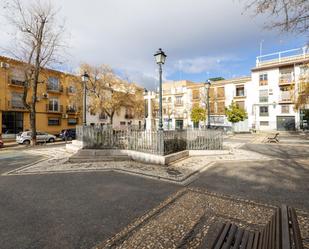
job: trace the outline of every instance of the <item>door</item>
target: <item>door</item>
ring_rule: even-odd
[[[277,116],[277,130],[282,131],[296,130],[295,129],[295,117],[293,116]]]
[[[176,125],[176,129],[178,129],[182,130],[183,128],[183,120],[176,120],[176,124],[174,125]]]
[[[37,142],[46,142],[47,138],[47,134],[42,132],[37,132],[37,137],[36,135]]]

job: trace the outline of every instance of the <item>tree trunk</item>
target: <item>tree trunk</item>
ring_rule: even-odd
[[[114,113],[113,111],[110,116],[110,125],[112,126],[113,125],[113,121]]]
[[[32,95],[31,108],[30,119],[32,134],[32,145],[36,145],[36,107],[37,93],[37,89],[41,67],[41,50],[43,39],[43,34],[46,20],[44,19],[43,19],[40,24],[36,47],[36,56],[35,61],[34,76],[32,88]]]
[[[34,111],[31,107],[30,114],[30,119],[31,133],[32,131],[31,138],[31,146],[36,145],[36,119],[35,115],[36,115],[35,109]]]

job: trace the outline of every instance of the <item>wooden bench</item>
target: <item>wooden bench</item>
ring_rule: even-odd
[[[284,205],[282,207],[277,209],[271,219],[261,231],[254,232],[239,227],[229,222],[222,224],[221,228],[211,248],[214,249],[231,249],[229,248],[238,249],[303,249],[301,237],[296,214],[295,209]]]
[[[279,135],[279,133],[277,133],[272,137],[267,137],[267,142],[270,143],[274,143],[272,142],[276,143],[279,143],[278,137]]]

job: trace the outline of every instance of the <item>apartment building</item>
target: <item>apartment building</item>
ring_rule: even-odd
[[[258,130],[293,130],[303,128],[305,120],[302,120],[302,110],[296,110],[294,104],[302,88],[301,84],[308,84],[309,74],[309,55],[308,50],[305,46],[304,48],[290,50],[258,56],[256,62],[256,67],[252,69],[250,90],[247,97],[249,110],[247,110],[249,127]]]
[[[114,113],[112,125],[114,129],[124,129],[128,127],[128,126],[132,126],[140,128],[144,128],[145,119],[136,114],[131,106],[122,106]],[[87,125],[102,125],[102,126],[111,124],[111,120],[109,116],[102,110],[101,112],[96,112],[91,110],[91,97],[87,95],[87,110],[86,117]],[[130,88],[131,94],[136,94],[138,91],[143,93],[144,89],[134,84],[135,85]],[[111,91],[128,91],[124,87],[123,89],[119,88],[115,89],[110,88],[106,88],[106,96],[110,96],[108,95],[111,94]]]
[[[184,80],[182,81],[168,82],[163,84],[162,89],[163,90],[162,95],[162,104],[163,126],[164,129],[182,129],[193,124],[190,117],[190,112],[193,105],[191,101],[191,97],[189,89],[193,85],[197,84],[190,81]]]
[[[162,108],[164,129],[169,129],[196,128],[205,126],[205,122],[194,123],[191,119],[191,112],[193,107],[197,105],[208,110],[207,89],[208,86],[203,83],[196,83],[186,80],[179,81],[163,83]],[[245,108],[246,102],[246,95],[245,93],[247,85],[250,81],[250,77],[235,78],[237,79],[214,81],[211,85],[209,91],[210,122],[212,126],[231,126],[225,115],[225,109],[232,101],[236,101],[241,107]],[[152,93],[153,98],[155,98],[157,104],[154,106],[156,113],[156,117],[158,117],[158,94]],[[237,125],[248,127],[244,124],[239,124]],[[156,118],[156,125],[158,122],[158,118]]]
[[[248,113],[248,117],[245,121],[237,123],[234,127],[235,131],[244,132],[248,132],[252,130],[269,131],[273,131],[277,130],[281,131],[302,129],[308,126],[309,120],[304,119],[304,113],[309,111],[309,103],[301,110],[295,108],[295,101],[302,92],[304,88],[304,84],[309,84],[309,58],[308,47],[278,52],[257,57],[256,66],[252,69],[251,76],[217,81],[213,81],[209,89],[210,125],[215,126],[232,127],[225,115],[225,108],[229,106],[233,100]],[[203,83],[195,83],[188,81],[177,81],[163,84],[163,109],[164,129],[169,129],[195,127],[205,126],[204,121],[194,125],[190,117],[193,105],[198,105],[207,109],[207,86]]]
[[[78,77],[58,71],[49,69],[43,69],[39,79],[36,109],[36,120],[37,130],[53,134],[57,134],[63,129],[72,128],[81,123],[81,110],[76,93],[80,79]],[[13,136],[21,131],[30,129],[30,116],[23,104],[22,99],[25,79],[23,71],[24,64],[20,61],[2,56],[0,56],[0,117],[1,133],[5,136]],[[32,94],[30,90],[28,98],[30,99]]]
[[[225,113],[225,108],[229,106],[233,100],[235,102],[242,108],[246,109],[246,93],[247,89],[250,85],[251,77],[240,77],[242,78],[237,78],[226,80],[213,81],[210,86],[209,91],[209,99],[210,121],[211,126],[222,126],[226,127],[231,125],[227,120]],[[207,105],[207,91],[208,85],[204,83],[197,83],[190,86],[189,89],[189,94],[191,97],[192,106],[194,105],[198,105],[208,110]],[[236,129],[242,130],[247,130],[245,122],[241,122],[237,125]],[[195,126],[202,126],[206,123],[201,123]],[[194,126],[191,122],[191,126]]]

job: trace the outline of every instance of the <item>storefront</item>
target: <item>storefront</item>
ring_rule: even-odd
[[[23,131],[23,112],[19,112],[10,111],[6,112],[2,112],[2,134],[16,134],[22,131]]]

